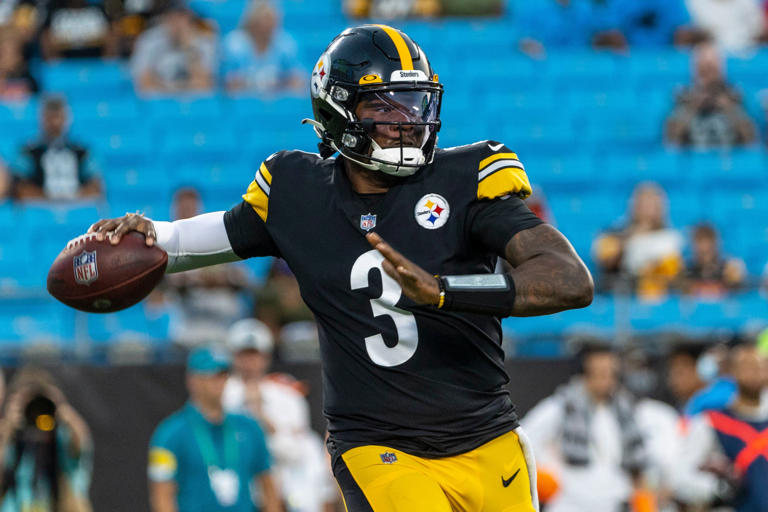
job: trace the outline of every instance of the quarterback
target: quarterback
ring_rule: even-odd
[[[461,147],[437,148],[443,87],[421,48],[401,31],[378,24],[346,29],[331,42],[314,67],[310,87],[314,119],[307,120],[321,140],[319,154],[282,150],[263,160],[240,203],[227,212],[216,212],[174,222],[157,222],[137,214],[96,222],[89,230],[114,243],[131,230],[144,232],[147,244],[159,244],[169,255],[168,273],[262,255],[283,257],[297,277],[303,298],[316,316],[320,338],[324,385],[324,413],[327,419],[333,468],[348,511],[403,512],[448,511],[527,512],[538,510],[533,459],[505,385],[508,381],[503,364],[500,317],[540,315],[589,305],[594,290],[590,273],[564,236],[532,214],[523,201],[532,191],[518,155],[499,141],[483,141]],[[493,273],[500,256],[513,268],[509,273]]]

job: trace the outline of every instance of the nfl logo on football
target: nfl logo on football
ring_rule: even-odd
[[[361,229],[368,231],[376,226],[376,214],[370,214],[365,215],[361,215],[360,221],[360,225]]]
[[[88,285],[98,278],[98,271],[96,257],[96,251],[84,251],[73,259],[74,273],[75,281],[79,284]]]

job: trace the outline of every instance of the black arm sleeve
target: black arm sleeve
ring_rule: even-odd
[[[543,223],[528,207],[524,201],[516,196],[508,196],[500,199],[477,201],[471,205],[468,217],[469,235],[471,240],[475,243],[479,243],[489,250],[498,255],[504,257],[506,245],[513,236],[522,230],[529,229]]]
[[[224,222],[229,240],[235,254],[242,259],[259,256],[273,256],[280,257],[280,253],[274,241],[268,232],[265,223],[248,202],[244,201],[224,213]]]

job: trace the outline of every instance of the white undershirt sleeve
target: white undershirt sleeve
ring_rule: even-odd
[[[168,264],[165,273],[173,273],[223,263],[231,262],[240,260],[231,247],[224,223],[224,211],[219,211],[200,215],[190,218],[171,222],[163,221],[153,221],[157,236],[157,244],[168,253]]]

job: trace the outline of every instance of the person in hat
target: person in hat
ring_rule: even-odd
[[[311,427],[309,406],[304,384],[290,375],[282,373],[267,373],[271,364],[274,341],[268,326],[257,319],[247,318],[233,324],[228,333],[226,344],[233,357],[233,371],[227,382],[223,395],[224,410],[238,412],[255,417],[267,431],[267,440],[269,449],[274,458],[273,472],[283,501],[290,512],[320,512],[325,504],[333,505],[337,497],[324,451],[322,439]]]
[[[221,398],[230,371],[230,361],[227,355],[209,348],[197,348],[188,357],[186,383],[190,398],[183,407],[161,422],[156,429],[150,442],[148,475],[151,507],[153,512],[177,512],[254,511],[276,512],[280,510],[279,498],[270,473],[271,460],[262,430],[257,422],[243,415],[233,414],[224,411]],[[261,504],[254,502],[250,490],[252,481],[261,489]]]

